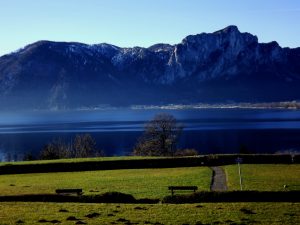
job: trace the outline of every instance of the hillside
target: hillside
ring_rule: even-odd
[[[178,104],[240,102],[262,102],[295,100],[300,99],[300,63],[300,48],[292,49],[280,47],[276,42],[266,43],[259,43],[257,37],[248,33],[241,33],[236,26],[230,26],[213,33],[203,33],[195,35],[190,35],[183,39],[181,43],[175,45],[157,44],[147,48],[136,47],[130,48],[122,48],[108,44],[87,45],[82,43],[41,41],[31,44],[13,53],[0,57],[0,92],[1,108],[34,109],[57,109],[99,106],[103,105],[124,106],[143,104],[153,104],[157,105],[174,103]]]

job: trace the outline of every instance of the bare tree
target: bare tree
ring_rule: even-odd
[[[153,120],[146,124],[144,133],[136,145],[133,152],[135,155],[150,156],[173,156],[176,150],[176,146],[183,127],[177,121],[174,116],[169,114],[163,113],[155,116]]]
[[[40,158],[43,159],[51,159],[72,158],[83,158],[97,156],[95,157],[105,156],[104,151],[96,149],[96,142],[94,138],[89,134],[83,134],[79,135],[80,134],[76,135],[74,141],[69,142],[65,142],[61,139],[56,139],[49,143],[44,147],[40,153]]]
[[[96,152],[96,143],[93,137],[89,134],[85,134],[81,135],[76,135],[76,136],[73,143],[73,157],[78,158],[82,158],[94,156]]]
[[[40,158],[43,159],[55,159],[66,158],[70,158],[71,156],[71,146],[68,144],[67,144],[60,139],[56,139],[46,145],[42,150],[40,154]]]

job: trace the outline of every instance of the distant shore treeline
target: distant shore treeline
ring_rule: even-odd
[[[230,108],[251,109],[300,109],[300,101],[283,101],[281,102],[260,102],[254,103],[248,102],[234,103],[236,102],[228,103],[221,103],[209,104],[205,103],[187,104],[178,104],[158,105],[136,105],[131,107],[131,108],[136,109],[173,109],[171,110],[178,109],[209,109]]]

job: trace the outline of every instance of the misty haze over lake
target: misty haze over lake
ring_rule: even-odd
[[[300,150],[300,110],[242,109],[203,109],[181,110],[144,110],[140,109],[136,110],[130,109],[106,109],[108,110],[78,111],[53,111],[17,112],[1,112],[0,117],[0,160],[5,161],[8,155],[13,160],[21,160],[24,153],[32,152],[37,155],[44,145],[56,138],[60,138],[66,141],[71,141],[78,133],[90,133],[96,140],[98,148],[104,150],[107,156],[118,155],[129,155],[133,147],[141,133],[146,122],[150,120],[158,113],[165,112],[174,115],[180,123],[184,124],[184,131],[181,137],[179,145],[180,148],[195,148],[201,153],[232,153],[239,152],[241,146],[246,147],[249,151],[257,153],[270,153],[287,150],[292,151]]]

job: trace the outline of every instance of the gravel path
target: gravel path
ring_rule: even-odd
[[[227,191],[227,188],[226,175],[224,171],[221,167],[211,167],[211,168],[213,171],[213,175],[211,185],[211,191]]]

